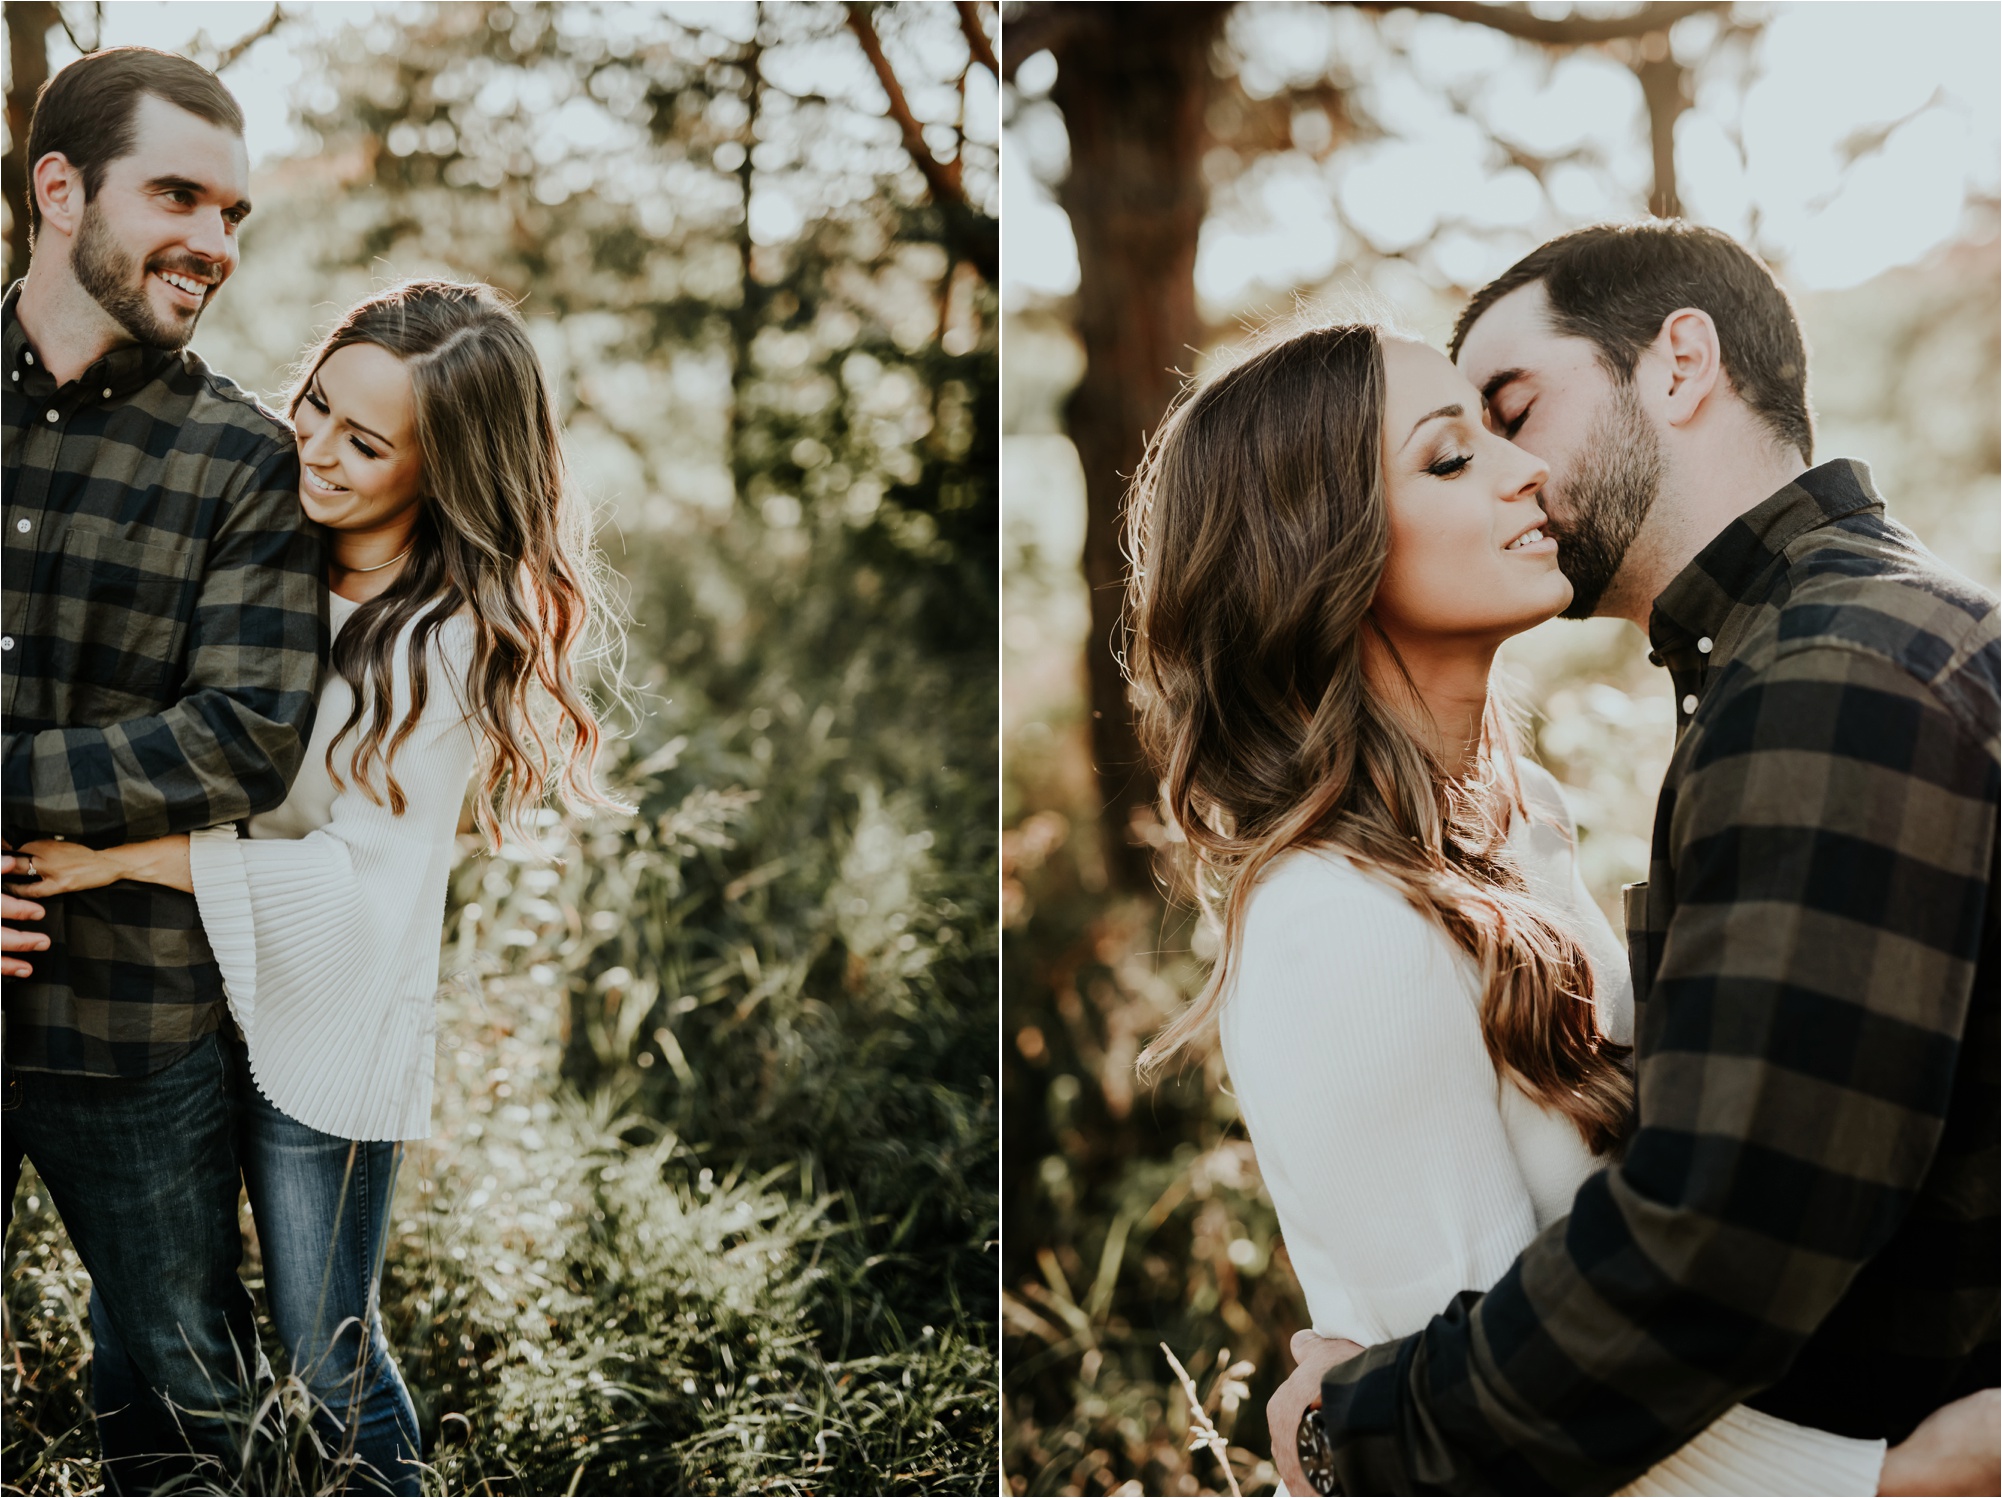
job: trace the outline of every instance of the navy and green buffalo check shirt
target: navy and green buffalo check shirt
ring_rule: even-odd
[[[0,549],[0,725],[4,727],[0,829],[11,844],[55,835],[99,847],[230,823],[281,803],[304,757],[328,635],[322,545],[298,504],[296,444],[282,422],[192,354],[124,344],[58,389],[14,316],[19,286],[4,301],[4,544]],[[50,950],[29,955],[35,976],[5,985],[7,1059],[15,1068],[133,1078],[170,1066],[222,1021],[222,982],[191,895],[159,886],[124,883],[45,900]]]
[[[1629,1482],[1736,1403],[1850,1436],[1899,1440],[1939,1404],[2002,1381],[1998,1360],[1998,622],[1996,601],[1945,568],[1886,514],[1862,464],[1838,460],[1814,468],[1732,524],[1656,600],[1649,634],[1678,698],[1678,739],[1656,813],[1649,880],[1627,897],[1636,995],[1637,1128],[1620,1160],[1582,1185],[1570,1216],[1541,1233],[1491,1291],[1463,1293],[1422,1332],[1350,1360],[1324,1381],[1324,1418],[1345,1493],[1609,1493]]]

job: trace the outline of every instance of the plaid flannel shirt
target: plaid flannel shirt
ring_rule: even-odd
[[[15,317],[18,284],[0,305],[4,328],[5,529],[0,554],[1,830],[11,844],[55,835],[99,847],[229,823],[281,803],[304,757],[328,635],[322,544],[298,504],[296,443],[282,422],[192,354],[124,344],[58,389]],[[160,886],[124,882],[43,901],[51,949],[31,956],[35,976],[5,986],[7,1061],[23,1069],[141,1078],[174,1063],[222,1021],[222,982],[191,895]]]
[[[1582,1185],[1570,1216],[1541,1233],[1491,1291],[1463,1293],[1422,1332],[1350,1360],[1323,1381],[1323,1417],[1347,1493],[1609,1493],[1630,1481],[1736,1403],[1850,1436],[1899,1440],[1935,1406],[1998,1381],[1998,625],[1995,601],[1945,568],[1886,514],[1863,464],[1838,460],[1813,469],[1726,528],[1656,600],[1649,635],[1675,683],[1678,737],[1655,819],[1649,880],[1626,898],[1637,1007],[1638,1126],[1621,1159]]]

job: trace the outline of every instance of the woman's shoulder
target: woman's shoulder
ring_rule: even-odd
[[[1438,961],[1451,956],[1451,940],[1390,881],[1338,848],[1325,845],[1293,849],[1274,859],[1261,876],[1246,903],[1237,968],[1254,986],[1275,972],[1315,973],[1323,980],[1340,972],[1346,982],[1435,972]]]
[[[1532,811],[1549,820],[1553,820],[1569,834],[1575,833],[1574,821],[1564,789],[1552,772],[1535,760],[1525,755],[1519,755],[1515,763],[1525,799],[1530,803]]]
[[[1291,848],[1273,858],[1260,873],[1246,903],[1246,920],[1289,919],[1307,910],[1324,917],[1352,911],[1376,911],[1389,906],[1408,908],[1408,903],[1395,888],[1339,847],[1328,843]]]
[[[390,658],[394,692],[401,712],[411,692],[413,664],[412,643],[422,638],[426,687],[427,713],[442,710],[442,702],[464,703],[478,631],[469,605],[463,605],[435,624],[435,608],[421,608],[401,625]],[[438,689],[441,684],[448,688],[441,700]]]
[[[1337,1042],[1362,1046],[1353,1055],[1419,1057],[1479,1031],[1468,1027],[1474,980],[1471,966],[1441,926],[1414,906],[1396,886],[1337,849],[1317,847],[1293,850],[1274,861],[1249,898],[1220,1019],[1227,1060],[1234,1070],[1254,1071],[1278,1052],[1299,1045]]]

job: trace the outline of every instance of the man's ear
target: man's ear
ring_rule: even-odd
[[[32,170],[31,183],[44,224],[67,236],[74,236],[80,225],[86,201],[86,191],[82,174],[62,152],[48,152],[36,162]]]
[[[1722,367],[1721,348],[1714,320],[1702,309],[1682,308],[1667,315],[1650,353],[1656,379],[1666,379],[1666,389],[1656,389],[1664,419],[1672,426],[1682,426],[1693,420],[1713,393],[1729,386]]]

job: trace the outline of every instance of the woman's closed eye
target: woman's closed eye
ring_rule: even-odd
[[[322,415],[328,414],[330,408],[319,391],[309,388],[305,395],[305,400]],[[350,435],[349,440],[354,447],[364,455],[372,459],[377,458],[381,455],[358,437]]]
[[[1450,479],[1465,471],[1472,463],[1472,454],[1450,454],[1443,455],[1427,465],[1425,472],[1439,478]]]

